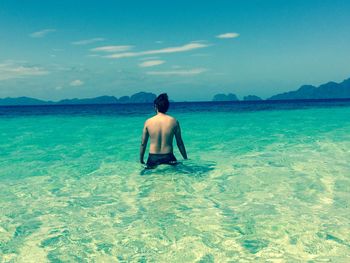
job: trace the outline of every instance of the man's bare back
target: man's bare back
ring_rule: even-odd
[[[187,159],[187,155],[184,144],[182,139],[180,126],[178,121],[174,118],[158,110],[157,105],[155,100],[155,107],[157,114],[153,117],[146,120],[143,130],[141,145],[140,150],[140,162],[143,163],[144,154],[147,146],[148,139],[150,136],[150,148],[149,152],[148,165],[151,161],[152,164],[169,163],[172,161],[176,161],[176,159],[173,155],[173,140],[175,136],[178,148],[184,159]],[[150,158],[156,159],[159,161],[150,160]],[[157,99],[163,95],[162,93]],[[163,112],[165,110],[159,109]],[[167,107],[165,111],[166,113]],[[167,101],[167,95],[166,98]]]
[[[178,126],[176,119],[168,115],[160,113],[155,116],[151,118],[146,121],[145,125],[150,137],[150,148],[149,152],[155,154],[164,154],[173,152],[173,141],[174,135]]]

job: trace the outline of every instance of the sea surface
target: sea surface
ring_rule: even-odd
[[[180,121],[189,160],[183,161],[177,149],[174,154],[182,163],[174,167],[165,165],[146,172],[138,161],[141,132],[145,119],[154,114],[152,104],[128,105],[33,106],[17,107],[0,107],[0,262],[350,262],[350,100],[334,101],[207,103],[172,103],[169,113]]]

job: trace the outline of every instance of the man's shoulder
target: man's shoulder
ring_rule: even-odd
[[[177,121],[175,117],[169,115],[165,115],[169,118],[169,120],[177,122],[175,121]]]
[[[171,122],[176,124],[178,122],[177,119],[169,115],[164,115],[161,117],[160,117],[156,115],[156,116],[151,117],[146,120],[145,123],[146,125],[149,124],[159,121],[163,120],[162,119],[166,118],[167,121]]]
[[[153,117],[151,117],[147,119],[146,118],[145,124],[147,124],[153,121],[155,117],[154,115]]]

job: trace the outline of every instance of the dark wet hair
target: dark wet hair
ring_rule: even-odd
[[[166,113],[169,107],[169,103],[168,96],[166,93],[162,93],[154,100],[154,104],[158,111],[158,112],[165,113]]]

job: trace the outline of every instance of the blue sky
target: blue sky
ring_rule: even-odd
[[[210,100],[214,94],[232,92],[242,97],[251,93],[265,98],[277,93],[295,89],[304,84],[318,85],[331,80],[340,81],[350,77],[350,1],[325,0],[289,1],[180,1],[29,1],[1,0],[0,5],[0,97],[28,96],[54,100],[77,97],[81,98],[105,95],[124,96],[140,91],[167,92],[173,100]]]

